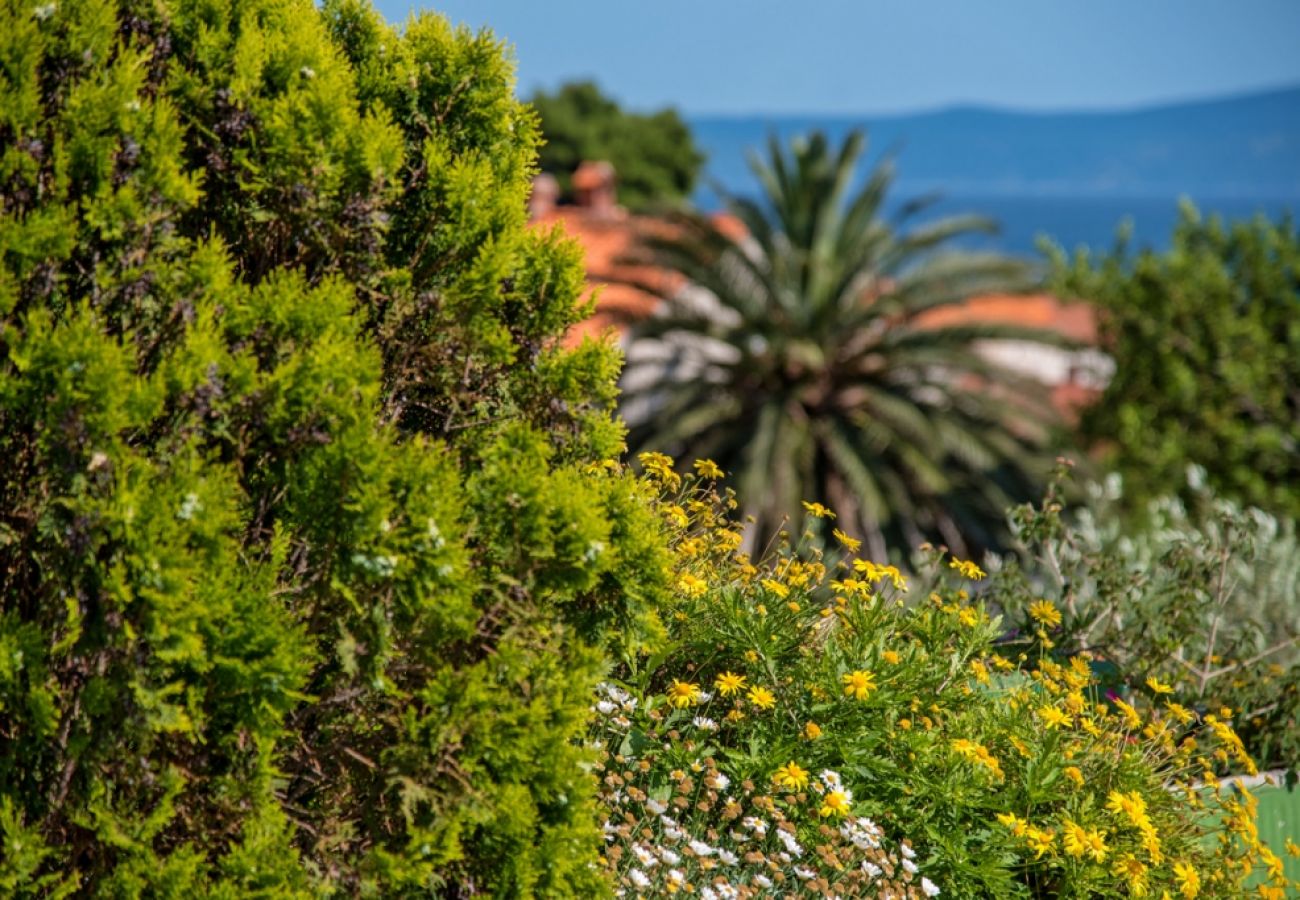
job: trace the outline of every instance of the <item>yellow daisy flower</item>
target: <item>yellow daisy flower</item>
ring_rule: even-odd
[[[772,778],[773,782],[777,785],[795,790],[800,790],[808,784],[809,772],[793,761],[791,761],[777,769]]]
[[[667,693],[670,704],[677,708],[683,708],[698,704],[702,693],[699,685],[674,679]]]
[[[832,790],[825,795],[819,813],[823,818],[830,817],[844,817],[851,811],[851,802],[845,792],[840,790]]]
[[[730,696],[744,689],[747,685],[747,681],[746,676],[727,671],[717,676],[714,683],[715,688],[724,696]]]
[[[770,709],[775,705],[776,701],[774,695],[767,689],[759,686],[751,687],[746,696],[749,702],[756,707],[763,710]]]
[[[844,685],[844,695],[853,697],[858,700],[865,700],[876,688],[874,673],[863,670],[857,670],[842,676],[842,681]]]

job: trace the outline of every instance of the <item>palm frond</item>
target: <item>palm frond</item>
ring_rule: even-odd
[[[904,231],[903,224],[934,201],[928,197],[904,207],[890,222],[883,211],[895,175],[892,159],[884,159],[855,190],[857,166],[866,148],[865,135],[856,131],[835,147],[820,133],[784,146],[772,135],[765,156],[749,159],[760,190],[756,198],[723,197],[749,235],[737,240],[700,215],[683,218],[642,244],[640,260],[674,271],[693,287],[664,298],[660,312],[635,328],[625,383],[633,443],[675,453],[705,454],[733,473],[743,513],[756,519],[750,544],[765,542],[799,512],[799,499],[816,499],[840,506],[842,527],[861,536],[876,556],[902,543],[930,538],[961,548],[995,546],[1004,536],[1004,506],[1033,496],[1050,463],[1051,408],[1044,385],[986,352],[992,345],[1073,349],[1075,345],[1055,331],[940,314],[976,295],[1018,293],[1034,286],[1035,273],[1025,263],[995,254],[950,250],[951,242],[996,227],[982,216],[950,216]]]

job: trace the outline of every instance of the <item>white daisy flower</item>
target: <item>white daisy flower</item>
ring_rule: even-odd
[[[695,839],[691,839],[688,845],[693,852],[698,856],[705,857],[713,855],[715,851],[713,847],[704,842]]]

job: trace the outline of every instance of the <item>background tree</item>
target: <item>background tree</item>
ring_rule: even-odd
[[[553,94],[541,90],[530,99],[540,118],[545,141],[540,151],[540,167],[558,177],[564,197],[571,196],[571,175],[584,160],[605,160],[612,163],[617,174],[620,202],[632,209],[674,204],[688,199],[705,158],[695,145],[690,131],[674,109],[664,109],[647,115],[622,111],[616,102],[602,94],[595,83],[586,81],[564,84]]]
[[[1103,395],[1082,417],[1082,436],[1104,452],[1104,461],[1126,476],[1128,500],[1139,504],[1152,497],[1183,492],[1188,464],[1203,466],[1209,485],[1222,495],[1294,518],[1300,515],[1300,232],[1290,218],[1276,223],[1262,219],[1225,225],[1217,219],[1204,220],[1187,204],[1175,230],[1170,251],[1132,254],[1125,247],[1095,258],[1081,254],[1068,263],[1057,253],[1056,288],[1060,293],[1088,299],[1103,309],[1103,337],[1116,363],[1115,374]]]
[[[593,863],[601,845],[582,735],[593,686],[613,649],[654,638],[666,556],[641,485],[601,462],[618,453],[623,434],[609,415],[616,359],[606,347],[560,350],[557,337],[580,316],[581,257],[572,244],[527,230],[524,209],[538,141],[532,112],[513,98],[513,76],[498,42],[425,14],[395,31],[362,2],[73,0],[64,4],[0,4],[0,474],[0,889],[5,896],[599,895],[604,887]]]
[[[879,165],[855,192],[856,166],[866,139],[855,132],[836,150],[818,133],[787,150],[772,139],[767,160],[750,160],[763,191],[761,199],[727,198],[727,208],[744,224],[749,236],[735,240],[704,216],[680,215],[673,235],[650,239],[643,254],[657,265],[679,272],[695,287],[682,292],[644,284],[662,293],[663,313],[637,327],[628,355],[623,408],[635,446],[712,459],[733,472],[742,508],[757,519],[760,541],[797,516],[800,499],[821,501],[839,511],[844,529],[865,538],[874,556],[929,538],[959,549],[995,546],[1003,539],[1003,511],[1013,499],[1034,497],[1049,466],[1045,423],[1051,418],[1041,384],[1013,374],[979,352],[977,341],[998,338],[1060,343],[1060,337],[1039,330],[994,324],[935,324],[925,314],[961,303],[974,294],[1020,290],[1031,282],[1026,266],[1009,258],[949,249],[952,239],[993,228],[989,221],[969,215],[903,228],[926,203],[908,205],[890,222],[883,207],[894,174],[890,163]]]

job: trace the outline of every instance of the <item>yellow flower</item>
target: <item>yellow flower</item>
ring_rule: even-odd
[[[1064,712],[1053,706],[1042,706],[1037,711],[1039,717],[1048,729],[1052,729],[1060,727],[1070,727],[1072,724],[1072,718]]]
[[[1104,840],[1105,832],[1100,830],[1088,830],[1069,820],[1064,820],[1063,825],[1063,847],[1067,855],[1081,858],[1086,855],[1091,857],[1098,862],[1103,861],[1107,853],[1107,848]]]
[[[708,585],[706,581],[690,573],[685,573],[679,578],[678,587],[681,592],[687,596],[693,598],[701,596],[707,591]]]
[[[715,688],[724,696],[730,696],[742,690],[746,687],[747,681],[746,676],[737,674],[727,671],[717,676],[714,683]]]
[[[1181,895],[1189,900],[1198,896],[1201,883],[1199,875],[1193,866],[1184,862],[1176,862],[1173,867],[1175,877]]]
[[[1286,838],[1284,847],[1287,854],[1295,858],[1300,858],[1300,847],[1291,837]]]
[[[1054,841],[1055,831],[1048,829],[1041,829],[1030,825],[1025,836],[1030,849],[1034,851],[1036,860],[1040,858],[1051,850]]]
[[[789,588],[780,582],[772,579],[763,579],[761,582],[762,586],[778,597],[783,599],[789,595]]]
[[[832,533],[835,538],[851,553],[857,552],[861,545],[861,541],[851,537],[839,529],[834,529]]]
[[[1178,703],[1167,702],[1165,706],[1178,722],[1183,725],[1187,725],[1194,721],[1194,714]]]
[[[774,695],[768,690],[760,686],[751,687],[747,694],[747,698],[751,704],[760,709],[766,710],[774,706],[776,701]]]
[[[858,700],[865,700],[876,688],[874,673],[863,670],[856,670],[841,677],[844,685],[844,695],[853,697]]]
[[[814,722],[810,721],[804,726],[803,733],[804,737],[809,740],[815,740],[822,735],[822,729]]]
[[[677,708],[683,708],[697,704],[700,699],[702,692],[699,685],[674,679],[672,684],[667,693],[670,704]]]
[[[814,517],[832,519],[836,518],[834,512],[820,503],[803,501],[802,505],[807,512]]]
[[[674,489],[680,486],[681,478],[673,469],[673,462],[671,458],[661,453],[647,452],[640,454],[638,458],[647,474],[653,478]]]
[[[1169,694],[1173,693],[1173,688],[1170,684],[1163,683],[1153,676],[1145,680],[1147,685],[1155,694]]]
[[[809,778],[809,772],[801,767],[795,761],[791,761],[777,769],[772,778],[773,782],[780,786],[796,790],[801,789],[807,785]]]
[[[1049,627],[1054,627],[1060,624],[1062,620],[1062,614],[1051,601],[1044,599],[1031,604],[1028,609],[1029,615],[1035,620]]]
[[[1130,853],[1116,861],[1112,869],[1112,874],[1126,882],[1128,887],[1130,896],[1139,898],[1149,896],[1149,887],[1147,879],[1148,867]]]
[[[999,761],[981,744],[964,739],[955,739],[952,743],[953,750],[968,760],[982,765],[1000,780],[1004,777]]]
[[[891,665],[897,665],[901,659],[900,654],[891,650],[882,651],[881,657],[883,661]]]
[[[908,588],[906,580],[895,566],[887,565],[879,565],[870,561],[862,560],[854,560],[853,565],[855,570],[864,574],[869,581],[877,582],[888,578],[895,588],[905,592]]]
[[[1269,847],[1261,845],[1259,848],[1261,862],[1264,864],[1266,871],[1268,877],[1276,881],[1284,878],[1284,862]]]
[[[1151,828],[1150,820],[1147,814],[1146,800],[1135,790],[1127,794],[1117,791],[1111,791],[1108,795],[1106,808],[1117,815],[1122,815],[1136,828],[1145,830]]]
[[[965,561],[954,557],[950,562],[950,568],[957,570],[962,576],[971,580],[978,580],[986,577],[987,575],[978,565],[971,561]]]
[[[975,627],[979,621],[979,616],[975,609],[968,607],[962,607],[958,613],[958,617],[961,624],[968,628]]]
[[[697,459],[694,464],[695,471],[702,477],[712,479],[720,479],[724,477],[724,473],[716,463],[709,459]]]
[[[848,814],[851,808],[851,803],[846,793],[840,790],[832,790],[825,795],[819,813],[822,817],[842,817]]]
[[[1116,698],[1113,702],[1122,712],[1126,727],[1130,729],[1137,729],[1141,724],[1141,718],[1136,709],[1121,699]]]
[[[1010,830],[1013,836],[1020,837],[1024,835],[1028,827],[1028,822],[1012,813],[1001,813],[996,816],[999,823]]]
[[[1084,782],[1084,778],[1081,769],[1076,766],[1067,766],[1064,770],[1064,775],[1078,786],[1083,786]]]

